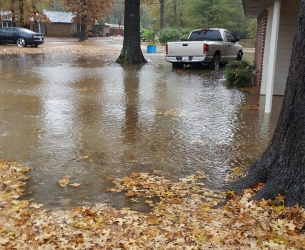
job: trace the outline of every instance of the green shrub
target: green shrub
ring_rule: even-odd
[[[230,62],[226,65],[225,72],[226,77],[227,81],[227,84],[231,86],[244,87],[249,87],[253,85],[254,67],[250,62],[246,61],[241,61],[235,60]]]
[[[157,39],[155,39],[154,31],[151,29],[141,29],[142,33],[141,36],[143,40],[144,38],[144,41],[148,41],[150,46],[155,45],[157,43]]]
[[[188,39],[190,32],[190,30],[189,29],[185,29],[185,28],[181,30],[181,35],[180,39]]]
[[[166,44],[167,42],[180,40],[182,35],[182,33],[180,29],[169,27],[162,29],[158,34],[158,39],[161,44]]]

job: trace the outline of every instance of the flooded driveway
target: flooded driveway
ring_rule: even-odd
[[[106,188],[112,187],[112,179],[119,177],[123,177],[133,172],[148,172],[159,171],[174,181],[197,171],[204,171],[208,176],[207,185],[213,188],[223,189],[229,180],[229,174],[244,169],[260,155],[267,145],[277,121],[282,98],[276,97],[271,115],[264,114],[263,106],[259,106],[264,97],[226,86],[223,68],[218,71],[187,69],[172,70],[171,65],[164,60],[164,54],[144,54],[149,63],[145,65],[122,66],[114,63],[118,55],[114,53],[103,55],[68,53],[48,53],[44,54],[28,54],[0,55],[0,158],[11,161],[16,161],[31,167],[30,178],[26,191],[27,198],[32,198],[48,207],[63,207],[85,202],[107,202],[118,207],[130,206],[136,209],[139,204],[133,204],[122,194],[116,195],[105,192]],[[70,176],[70,183],[76,186],[59,187],[58,182],[66,176]],[[121,47],[110,43],[106,46]]]

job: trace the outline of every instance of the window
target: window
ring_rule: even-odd
[[[229,42],[233,42],[234,43],[235,42],[235,38],[227,31],[225,31],[225,34],[227,38],[228,43]]]
[[[3,28],[12,27],[12,22],[10,21],[4,21],[3,20],[2,25]]]
[[[190,35],[190,40],[195,40],[202,41],[206,40],[213,41],[222,41],[221,35],[219,30],[212,30],[206,29],[208,30],[201,30],[192,32],[191,37]]]
[[[44,23],[38,23],[37,26],[37,31],[36,32],[40,33],[45,34],[45,27]]]

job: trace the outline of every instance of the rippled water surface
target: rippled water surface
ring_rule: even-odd
[[[265,102],[261,96],[226,87],[223,69],[216,72],[205,69],[186,69],[172,70],[171,65],[165,62],[162,54],[146,55],[149,63],[142,66],[123,66],[113,63],[118,55],[100,56],[82,56],[67,54],[47,54],[45,55],[13,55],[0,57],[0,158],[18,162],[31,167],[27,190],[27,198],[31,197],[48,207],[69,206],[83,201],[96,202],[108,202],[117,206],[141,206],[130,204],[123,194],[116,195],[105,193],[106,188],[112,187],[111,180],[117,177],[123,177],[134,171],[152,172],[157,169],[173,180],[198,171],[204,171],[208,176],[207,184],[213,188],[224,188],[228,174],[239,168],[243,169],[257,158],[267,145],[276,123],[282,98],[276,97],[271,115],[264,114],[263,107],[259,108],[257,104]],[[71,183],[83,183],[80,187],[60,187],[58,183],[65,176],[71,176]]]

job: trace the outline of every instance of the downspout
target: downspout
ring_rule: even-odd
[[[271,38],[270,45],[269,57],[268,68],[267,82],[266,97],[265,109],[265,113],[271,113],[274,83],[275,70],[276,58],[277,50],[278,36],[279,26],[280,16],[281,0],[276,0],[274,3],[272,22]]]

